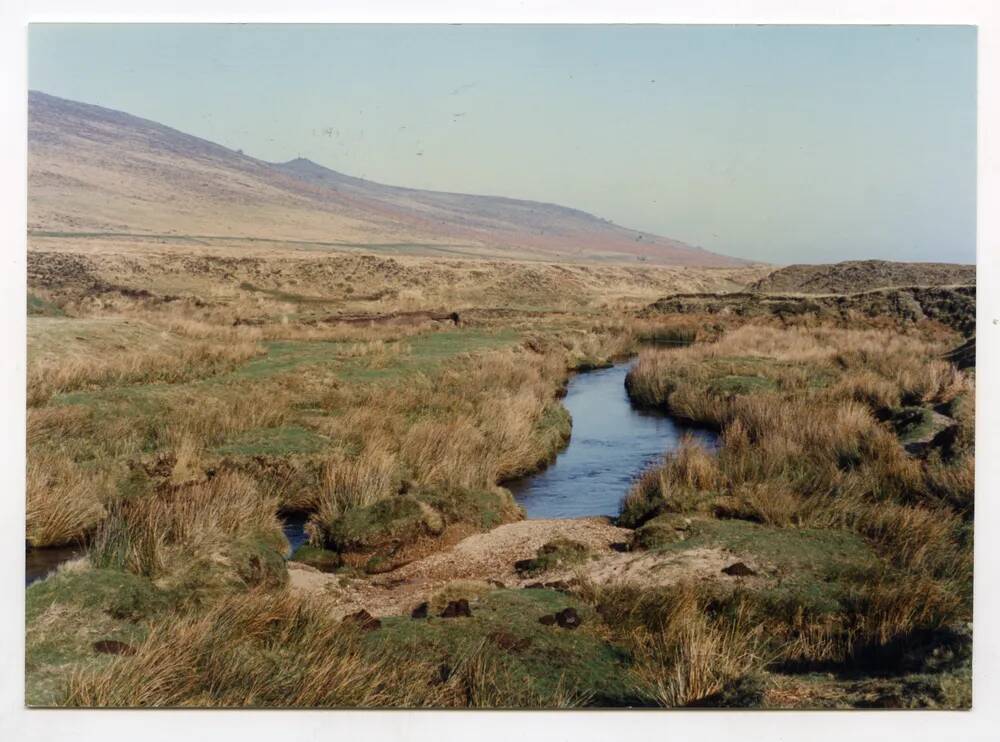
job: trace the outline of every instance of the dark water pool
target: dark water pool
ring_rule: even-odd
[[[26,586],[44,578],[61,564],[83,555],[83,548],[78,546],[61,547],[38,549],[26,549]]]
[[[690,433],[712,449],[716,447],[716,435],[709,431],[686,427],[665,414],[633,408],[625,390],[624,381],[632,362],[626,362],[610,368],[579,374],[570,379],[564,403],[572,415],[573,425],[570,443],[551,466],[542,471],[504,484],[526,510],[528,518],[565,518],[598,515],[617,515],[621,500],[634,480],[665,453],[677,447],[685,433]]]
[[[284,534],[289,543],[289,548],[286,554],[286,558],[290,557],[299,547],[305,543],[308,537],[305,532],[305,528],[308,518],[307,514],[295,513],[283,516],[282,517],[283,528]]]

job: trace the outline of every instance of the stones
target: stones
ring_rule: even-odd
[[[722,573],[732,576],[738,577],[755,576],[757,573],[742,562],[737,562],[722,569]]]
[[[557,625],[562,628],[572,630],[578,628],[582,623],[582,619],[574,608],[568,607],[554,614],[548,614],[539,618],[539,623],[548,626]]]
[[[429,603],[425,601],[416,606],[411,612],[411,619],[424,619],[428,617]]]
[[[440,615],[441,618],[471,617],[472,615],[467,599],[462,598],[454,601],[450,601]]]
[[[94,642],[93,649],[96,653],[104,654],[125,655],[135,655],[137,650],[131,645],[117,640],[105,639]]]
[[[568,607],[554,615],[558,625],[565,629],[576,629],[583,622],[576,611],[573,607]]]
[[[380,628],[382,626],[380,619],[374,617],[367,611],[362,609],[345,617],[342,621],[356,624],[361,631],[372,631]]]

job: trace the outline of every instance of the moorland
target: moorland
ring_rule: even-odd
[[[968,707],[971,701],[972,551],[974,501],[975,267],[875,262],[779,268],[726,259],[666,238],[647,237],[562,207],[393,189],[292,162],[281,168],[116,112],[32,95],[28,278],[27,559],[64,555],[26,588],[26,697],[29,705],[137,707],[464,707],[693,706],[765,708]],[[574,424],[561,400],[575,375],[626,361],[630,403],[718,434],[713,448],[689,436],[625,488],[618,512],[572,519],[529,519],[504,483],[551,465],[571,438]]]

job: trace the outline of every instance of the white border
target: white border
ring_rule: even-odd
[[[497,740],[528,736],[556,740],[643,738],[779,740],[905,739],[909,740],[1000,739],[1000,647],[997,620],[997,504],[992,485],[1000,481],[1000,456],[996,456],[998,406],[996,341],[1000,326],[997,272],[1000,154],[997,92],[1000,88],[1000,7],[992,0],[716,0],[709,9],[700,0],[617,0],[544,0],[532,6],[515,0],[472,6],[459,0],[324,3],[319,0],[216,0],[148,0],[140,5],[133,0],[91,0],[84,6],[70,0],[4,1],[0,13],[0,164],[0,283],[3,353],[0,357],[0,413],[4,453],[0,470],[0,539],[4,556],[0,595],[19,597],[0,601],[0,737],[12,740],[168,740],[216,737],[247,739],[416,739],[441,738]],[[419,22],[764,23],[809,24],[841,23],[970,24],[979,26],[979,77],[978,358],[976,568],[974,707],[972,712],[601,712],[556,713],[199,711],[195,712],[30,711],[23,708],[23,561],[25,262],[26,23],[30,21],[161,22]]]

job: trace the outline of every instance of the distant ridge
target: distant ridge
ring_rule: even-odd
[[[748,289],[755,292],[772,293],[841,294],[854,293],[883,288],[922,286],[975,285],[976,279],[976,269],[974,265],[938,263],[913,263],[878,260],[863,260],[817,265],[797,264],[778,269],[750,285]]]
[[[699,266],[739,266],[748,262],[717,254],[669,238],[624,228],[585,212],[565,206],[510,198],[430,191],[385,185],[343,174],[301,157],[284,163],[269,163],[211,142],[129,114],[31,91],[29,95],[29,230],[62,234],[89,233],[193,235],[365,245],[394,243],[433,253],[449,250],[466,254],[527,259],[604,261]]]

